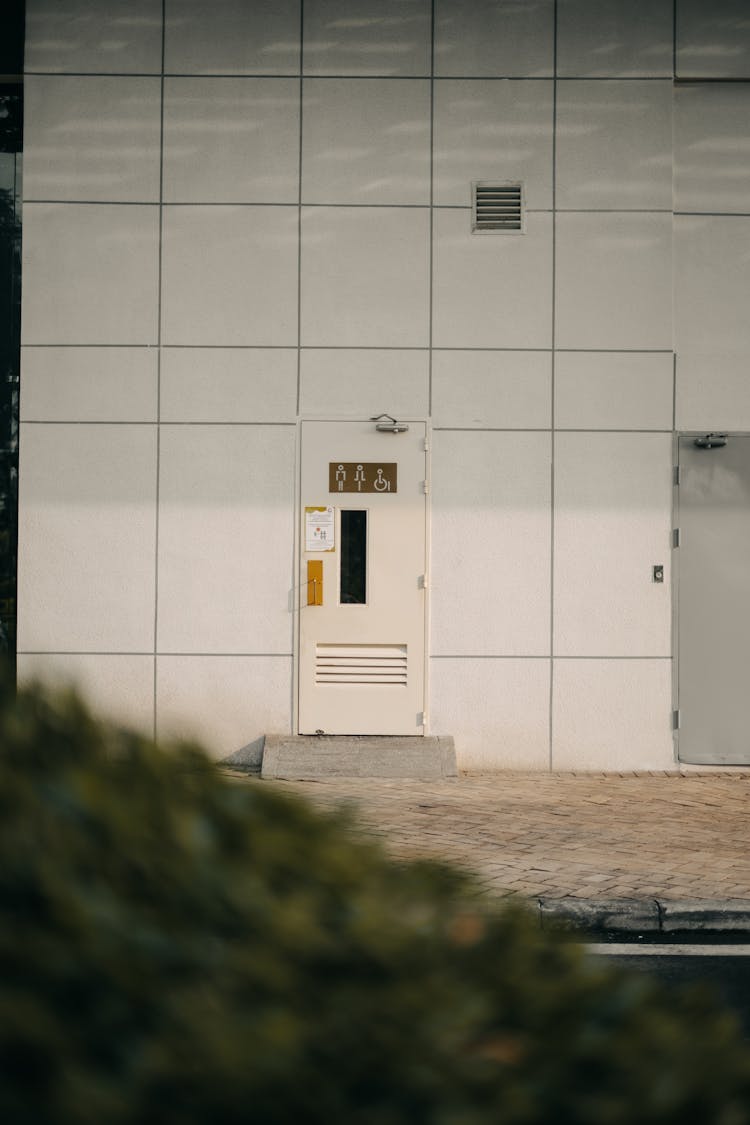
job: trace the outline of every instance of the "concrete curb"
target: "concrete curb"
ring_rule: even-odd
[[[745,932],[750,933],[750,900],[700,900],[616,899],[612,900],[544,897],[531,900],[539,913],[539,921],[542,929],[556,929],[583,930],[594,933],[614,933],[671,934],[697,932],[704,934],[717,934]]]

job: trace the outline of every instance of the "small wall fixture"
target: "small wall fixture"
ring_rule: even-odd
[[[721,448],[727,445],[728,437],[727,433],[709,433],[695,438],[694,444],[697,448],[704,449]]]
[[[399,433],[407,432],[410,426],[406,423],[400,422],[388,414],[382,414],[369,419],[376,422],[376,429],[378,432]]]

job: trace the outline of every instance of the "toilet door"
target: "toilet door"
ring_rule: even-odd
[[[404,433],[377,432],[374,421],[354,422],[304,421],[301,427],[301,536],[298,724],[300,733],[420,735],[424,733],[425,649],[426,467],[426,423],[412,422]]]
[[[750,682],[750,436],[743,434],[683,434],[678,443],[677,524],[679,530],[677,600],[678,759],[683,762],[709,764],[750,764],[750,728],[747,705]]]

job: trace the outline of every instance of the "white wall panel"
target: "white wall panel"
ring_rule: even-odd
[[[694,85],[676,86],[674,91],[675,105],[675,210],[680,211],[717,213],[722,212],[747,213],[750,208],[750,115],[748,111],[748,88],[746,84],[700,83]]]
[[[565,429],[671,430],[673,409],[673,356],[668,353],[628,352],[557,352],[555,359],[555,426]]]
[[[164,209],[163,228],[162,296],[163,343],[168,344],[222,346],[239,345],[280,346],[297,344],[298,215],[295,207],[177,206]]]
[[[157,349],[141,347],[67,347],[48,346],[22,348],[22,369],[20,388],[20,416],[22,421],[154,422],[157,418]]]
[[[395,76],[425,76],[430,74],[431,0],[304,0],[304,41],[303,71],[306,75]]]
[[[164,199],[168,202],[232,203],[297,203],[299,191],[299,79],[278,78],[166,78],[164,95]]]
[[[436,734],[453,734],[455,741],[459,768],[468,770],[547,769],[549,764],[549,691],[550,661],[545,659],[502,659],[441,658],[430,661],[430,730]]]
[[[293,517],[294,427],[269,426],[163,426],[160,447],[160,490],[158,648],[161,653],[232,654],[274,654],[291,652],[292,615],[291,610]]]
[[[594,771],[671,770],[676,769],[671,724],[671,660],[563,660],[557,659],[553,666],[552,768],[556,770],[587,770]]]
[[[555,440],[554,654],[568,656],[671,656],[670,564],[671,558],[672,451],[670,434],[558,433]],[[664,583],[653,582],[652,566],[664,565]]]
[[[673,0],[588,0],[558,0],[558,75],[566,77],[646,77],[671,76],[673,59]]]
[[[676,28],[676,72],[679,77],[750,78],[750,24],[746,0],[711,0],[710,4],[702,0],[678,0]]]
[[[156,431],[154,426],[118,425],[39,425],[23,424],[20,443],[19,558],[18,597],[19,605],[18,651],[135,653],[153,651],[155,578]]]
[[[672,83],[668,81],[597,81],[570,81],[558,84],[556,111],[556,207],[563,209],[672,209]]]
[[[298,73],[300,62],[300,0],[277,0],[249,3],[245,0],[223,0],[219,3],[207,3],[203,0],[166,0],[165,49],[165,69],[167,74],[265,74],[269,75]]]
[[[160,400],[162,422],[256,423],[263,422],[294,422],[296,417],[297,379],[297,349],[275,348],[225,348],[166,348],[162,349]]]
[[[721,430],[750,431],[750,384],[747,355],[738,349],[735,353],[724,352],[720,355],[694,353],[678,356],[676,368],[676,430]]]
[[[371,349],[301,349],[301,393],[300,414],[316,414],[323,417],[352,416],[374,416],[386,410],[396,417],[425,417],[429,411],[429,350]]]
[[[161,85],[160,78],[50,75],[28,75],[24,85],[25,134],[24,139],[24,192],[26,200],[153,202],[159,200]]]
[[[92,654],[45,654],[20,654],[17,663],[18,681],[22,684],[40,682],[55,690],[75,689],[96,714],[149,737],[154,737],[154,655]]]
[[[523,4],[510,0],[474,0],[470,5],[461,0],[435,0],[435,72],[437,76],[468,76],[539,77],[552,75],[554,66],[554,0],[524,0]]]
[[[385,347],[423,347],[428,344],[429,278],[429,209],[405,208],[314,207],[302,210],[301,336],[303,346]]]
[[[162,0],[128,0],[126,6],[119,0],[64,0],[26,0],[26,44],[25,71],[82,73],[139,74],[160,73],[162,49]]]
[[[680,363],[685,359],[704,361],[707,377],[720,372],[734,373],[738,359],[747,371],[747,357],[750,350],[750,318],[748,314],[747,292],[750,285],[750,216],[680,216],[675,218],[675,330],[679,382]]]
[[[437,205],[471,205],[471,182],[485,180],[524,181],[526,207],[544,209],[552,206],[553,83],[549,81],[504,82],[473,80],[442,80],[435,83],[434,142],[434,198]]]
[[[478,350],[440,350],[434,352],[432,370],[433,424],[438,427],[506,428],[527,429],[548,428],[551,423],[551,353],[546,351]]]
[[[550,651],[550,435],[543,433],[437,432],[433,434],[432,471],[432,531],[431,576],[432,653],[436,655],[469,655],[540,656]]]
[[[220,759],[244,749],[243,761],[260,763],[262,756],[262,738],[267,733],[290,733],[292,656],[263,657],[227,656],[159,656],[157,662],[157,736],[160,740],[178,737],[199,740],[212,758]]]
[[[426,79],[306,79],[303,89],[302,203],[345,204],[428,204],[430,199],[430,83]]]
[[[33,344],[155,344],[157,337],[158,282],[158,208],[153,206],[42,204],[25,204],[23,220],[23,290],[22,343]]]
[[[528,215],[526,234],[476,235],[471,233],[471,211],[467,210],[438,210],[434,215],[433,274],[433,343],[436,347],[459,348],[478,347],[522,349],[551,347],[552,330],[552,216],[537,213]]]
[[[584,349],[647,350],[672,349],[672,215],[621,213],[558,214],[556,221],[556,345],[561,348]]]

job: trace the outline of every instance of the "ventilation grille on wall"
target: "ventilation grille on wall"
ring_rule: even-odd
[[[349,645],[317,644],[316,649],[316,684],[348,684],[352,685],[371,684],[400,685],[407,686],[407,645]]]
[[[524,231],[524,210],[523,187],[521,183],[477,182],[472,185],[472,230],[477,233],[484,232],[505,232],[518,233]]]

